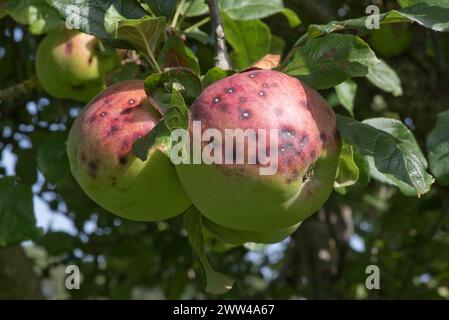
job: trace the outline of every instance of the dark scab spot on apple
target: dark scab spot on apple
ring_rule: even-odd
[[[314,159],[315,161],[316,155],[316,151],[314,150],[312,151],[311,151],[310,155],[313,161]]]
[[[251,78],[255,78],[257,75],[257,73],[255,72],[252,73],[248,76]]]
[[[306,145],[309,141],[309,139],[307,135],[303,135],[300,140],[300,145],[302,146]]]
[[[325,142],[327,138],[325,134],[323,133],[321,133],[320,136],[321,141],[324,142]]]
[[[299,178],[299,171],[296,169],[294,169],[292,173],[292,179],[295,180]]]
[[[269,84],[268,83],[264,83],[263,86],[264,88],[268,88],[269,86]]]
[[[251,111],[246,109],[242,109],[241,111],[240,109],[240,116],[241,120],[246,120],[250,118],[251,116]]]
[[[80,157],[82,162],[85,162],[86,161],[86,157],[84,153],[83,154],[82,152]]]
[[[108,133],[109,137],[111,135],[113,135],[120,129],[119,126],[113,125],[110,128],[110,129]]]
[[[287,126],[288,127],[283,127],[281,130],[282,135],[286,136],[287,137],[293,137],[297,134],[296,133],[295,129],[292,128]]]
[[[100,114],[101,117],[105,117],[107,114],[107,112],[103,112]]]
[[[213,100],[214,105],[215,104],[219,103],[221,99],[219,99],[221,98],[217,96],[217,98],[216,96]]]
[[[121,111],[120,114],[123,115],[129,114],[134,111],[132,110],[135,108],[131,107],[129,108],[127,108]]]
[[[124,148],[128,148],[130,144],[129,140],[125,139],[122,141],[122,147]]]
[[[226,112],[228,107],[227,106],[226,104],[222,104],[220,105],[220,109],[222,112]]]
[[[229,94],[233,94],[235,91],[236,90],[232,87],[230,87],[226,89],[226,92]]]
[[[96,117],[97,116],[94,115],[90,116],[87,120],[88,123],[91,124],[96,121]]]
[[[93,61],[93,55],[91,55],[90,57],[89,55],[88,61],[88,65],[91,65]]]
[[[261,97],[265,97],[266,95],[267,94],[263,91],[261,91],[257,94]]]
[[[110,98],[106,98],[104,102],[107,107],[111,107],[112,103],[112,100]]]
[[[129,99],[128,102],[128,104],[133,105],[134,105],[136,101],[133,99]]]
[[[244,97],[240,97],[239,101],[240,99],[240,103],[241,101],[243,103],[247,101],[248,100]]]
[[[128,160],[126,156],[123,156],[119,158],[119,164],[122,165],[126,165],[126,164]]]
[[[285,180],[286,184],[290,184],[294,181],[293,180],[288,178],[286,179]]]
[[[99,161],[97,160],[93,160],[95,161],[89,161],[87,165],[88,167],[88,172],[91,177],[95,178],[97,174],[99,167]]]
[[[79,84],[81,85],[73,85],[71,86],[73,90],[74,89],[76,91],[80,91],[84,90],[85,86],[84,84]]]
[[[196,121],[201,119],[201,112],[197,109],[195,109],[192,113],[192,118],[195,122]]]
[[[69,55],[71,54],[73,49],[73,45],[72,41],[68,41],[65,46],[65,52]]]

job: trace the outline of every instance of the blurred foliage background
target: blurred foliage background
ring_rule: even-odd
[[[36,79],[34,62],[37,46],[44,36],[43,29],[59,23],[58,13],[50,8],[44,12],[44,28],[37,18],[31,24],[26,15],[38,1],[1,2],[0,21],[0,156],[0,224],[7,223],[7,214],[14,215],[14,223],[21,227],[0,233],[0,239],[15,239],[17,243],[0,249],[0,298],[95,299],[201,299],[218,297],[204,293],[203,283],[180,217],[157,223],[138,223],[117,218],[96,205],[80,189],[70,173],[65,152],[65,141],[71,124],[82,108],[84,103],[52,98],[41,89]],[[428,298],[449,299],[449,189],[437,182],[430,192],[418,198],[405,196],[395,187],[372,180],[366,184],[358,183],[343,191],[335,192],[320,211],[305,221],[292,237],[274,246],[250,245],[235,248],[224,253],[209,252],[211,263],[237,280],[235,287],[221,298],[262,298],[272,299],[309,298]],[[449,109],[449,36],[412,24],[403,24],[376,37],[372,35],[363,37],[396,72],[402,84],[402,96],[382,91],[364,78],[353,79],[357,85],[353,113],[360,119],[384,116],[402,120],[413,132],[422,149],[426,154],[426,139],[435,124],[438,113]],[[370,1],[334,0],[285,0],[283,5],[298,14],[302,23],[298,25],[278,13],[260,19],[272,35],[271,50],[285,53],[307,30],[308,25],[364,16]],[[188,27],[199,23],[200,28],[189,28],[193,35],[187,37],[186,44],[198,58],[202,74],[213,66],[214,47],[208,39],[210,24],[201,12],[197,16],[187,17]],[[123,79],[143,78],[151,72],[149,65],[133,51],[122,51],[122,66],[107,75],[107,83],[111,84]],[[65,289],[65,267],[71,264],[79,265],[82,275],[81,290]],[[365,290],[366,267],[373,264],[379,266],[381,274],[380,290]],[[333,88],[320,91],[335,109],[344,115],[347,111]],[[399,8],[398,1],[376,1],[382,12]],[[234,65],[244,65],[246,61],[238,61],[237,44],[231,44]],[[15,7],[8,13],[3,9]],[[40,225],[36,227],[35,216]]]

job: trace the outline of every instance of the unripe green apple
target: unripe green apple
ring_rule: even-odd
[[[36,62],[36,70],[38,78],[43,88],[51,95],[57,98],[66,99],[72,99],[85,102],[89,100],[104,88],[104,74],[118,65],[118,54],[114,51],[107,54],[102,54],[98,48],[98,39],[91,35],[80,32],[76,30],[68,30],[61,27],[50,32],[40,43],[37,51]]]
[[[201,132],[211,128],[226,136],[225,130],[248,129],[265,130],[267,138],[271,129],[277,129],[278,142],[273,147],[277,152],[277,169],[274,175],[261,175],[260,169],[265,166],[259,160],[251,164],[248,160],[243,164],[225,164],[226,150],[220,163],[182,164],[177,165],[177,171],[184,188],[194,204],[202,214],[215,223],[228,228],[246,231],[272,231],[288,228],[300,222],[319,209],[329,196],[333,188],[341,145],[340,137],[336,129],[336,118],[334,113],[320,94],[294,78],[280,72],[269,70],[250,70],[218,81],[206,88],[191,106],[189,131],[193,141],[194,121],[201,121]],[[201,146],[205,148],[210,142],[203,141]],[[256,136],[255,140],[258,144],[261,140]],[[244,147],[248,151],[248,140]],[[268,141],[266,146],[271,149]]]
[[[410,45],[412,41],[413,36],[410,30],[409,25],[405,24],[383,24],[380,29],[373,31],[370,35],[369,39],[369,43],[376,53],[383,57],[388,58],[392,58],[400,55],[407,50]]]
[[[167,219],[175,216],[186,210],[191,204],[180,183],[173,165],[168,157],[155,147],[151,149],[147,161],[142,161],[132,154],[132,147],[135,140],[151,131],[161,119],[161,115],[148,103],[143,81],[139,80],[128,80],[109,87],[87,104],[85,108],[75,121],[70,131],[67,144],[67,150],[72,174],[85,192],[98,204],[109,211],[122,217],[139,221],[154,221]]]

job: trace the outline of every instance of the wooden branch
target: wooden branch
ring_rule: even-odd
[[[214,59],[215,63],[215,66],[225,70],[231,70],[232,66],[230,62],[225,39],[225,34],[223,29],[222,22],[218,5],[217,0],[208,0],[208,4],[210,12],[211,20],[212,31],[214,35],[215,51],[215,55]]]
[[[7,88],[3,89],[0,90],[0,100],[5,101],[12,101],[16,99],[20,96],[28,95],[30,92],[39,87],[39,82],[36,76],[31,77],[31,78]]]

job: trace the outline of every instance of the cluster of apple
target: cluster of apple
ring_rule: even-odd
[[[174,164],[158,145],[151,148],[147,159],[143,161],[131,153],[134,142],[154,129],[164,116],[149,100],[142,80],[130,80],[117,83],[103,90],[102,75],[117,64],[117,56],[102,56],[95,52],[96,38],[79,32],[58,30],[50,34],[42,42],[38,52],[38,75],[43,87],[53,96],[62,98],[91,99],[74,123],[68,138],[67,149],[72,173],[84,191],[102,207],[121,217],[138,221],[159,221],[180,215],[194,205],[203,216],[203,233],[206,241],[212,239],[229,246],[250,242],[270,243],[281,241],[295,231],[303,220],[320,208],[332,192],[341,145],[336,126],[335,114],[318,93],[295,78],[273,70],[252,69],[217,81],[205,88],[190,107],[189,133],[192,134],[192,121],[201,121],[201,130],[213,129],[223,133],[229,129],[277,130],[277,171],[271,175],[260,175],[259,170],[263,164],[257,159],[253,163]],[[207,146],[211,141],[203,141],[203,146]],[[266,139],[259,136],[255,139]]]

